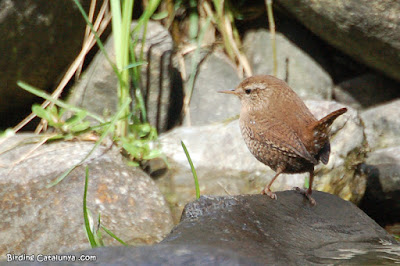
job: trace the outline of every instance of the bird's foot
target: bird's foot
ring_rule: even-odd
[[[307,189],[302,189],[298,187],[294,187],[293,189],[299,192],[305,196],[309,201],[311,204],[311,205],[315,206],[316,205],[316,201],[315,200],[311,195],[311,190]]]
[[[266,188],[262,190],[261,194],[269,196],[271,199],[275,199],[276,201],[277,197],[275,193],[274,193],[269,189]]]

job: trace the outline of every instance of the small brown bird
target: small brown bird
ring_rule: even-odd
[[[277,173],[261,193],[276,199],[276,194],[269,189],[280,173],[297,173],[310,172],[309,188],[305,191],[298,188],[310,201],[314,206],[315,200],[311,197],[314,174],[314,166],[321,162],[327,165],[330,154],[330,144],[328,136],[329,127],[337,117],[346,112],[347,108],[342,108],[331,113],[320,120],[316,120],[304,103],[290,87],[284,81],[269,75],[259,75],[248,78],[241,82],[237,88],[233,90],[221,91],[219,92],[237,95],[241,101],[240,124],[241,133],[250,152],[261,162],[267,165]]]

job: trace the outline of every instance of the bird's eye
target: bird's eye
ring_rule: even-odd
[[[251,92],[251,89],[245,89],[245,93],[248,94],[252,93]]]

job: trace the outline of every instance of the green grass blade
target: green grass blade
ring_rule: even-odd
[[[92,24],[89,19],[85,11],[79,1],[80,0],[74,0],[75,3],[82,15],[85,20],[87,25],[89,25],[90,28],[95,37],[97,45],[104,55],[106,59],[113,69],[117,76],[119,80],[121,80],[121,76],[117,68],[108,55],[100,38],[97,33],[94,29]]]
[[[68,174],[78,166],[84,162],[94,151],[102,142],[106,136],[110,133],[111,129],[113,128],[123,112],[125,107],[127,107],[130,103],[131,101],[128,97],[124,103],[121,109],[116,113],[108,126],[94,146],[91,150],[80,162],[69,169],[54,181],[47,185],[46,187],[49,188],[57,184],[63,180]]]
[[[157,9],[161,1],[162,0],[150,0],[146,8],[141,16],[138,21],[138,23],[133,30],[135,32],[139,30],[142,26],[143,24],[148,22],[149,21],[151,17]]]
[[[70,172],[76,168],[81,162],[79,164],[75,165],[74,166],[70,168],[66,171],[60,176],[55,180],[47,185],[46,184],[46,188],[50,188],[54,186],[63,180],[66,176],[70,174]]]
[[[124,65],[128,65],[129,61],[129,43],[131,42],[130,37],[131,25],[132,21],[132,17],[134,2],[133,0],[125,0],[123,3],[123,7],[122,28],[122,40],[123,50],[121,51],[123,54],[123,59],[125,60]]]
[[[135,61],[143,62],[143,56],[146,38],[147,24],[151,17],[157,9],[161,1],[162,0],[149,0],[147,6],[143,13],[139,19],[138,22],[132,31],[133,41],[130,42],[130,56],[133,63],[137,62]],[[140,75],[141,71],[141,67],[140,65],[134,68],[133,68],[131,72],[133,77],[134,90],[135,94],[136,105],[135,109],[140,111],[141,115],[142,122],[145,123],[147,122],[147,114],[142,94],[139,87]],[[140,52],[138,60],[136,60],[135,50],[135,46],[137,45],[139,37],[138,31],[143,28]]]
[[[112,16],[112,31],[114,40],[114,44],[116,59],[117,66],[119,69],[121,65],[120,58],[120,52],[119,48],[122,40],[121,39],[122,34],[121,31],[122,18],[121,11],[121,1],[119,0],[110,0],[110,4]]]
[[[190,40],[195,40],[198,35],[199,13],[198,15],[197,9],[198,1],[196,0],[189,0],[190,11],[189,16],[189,34]]]
[[[122,244],[122,245],[127,246],[129,245],[115,235],[114,233],[105,227],[106,226],[101,225],[101,228],[108,234],[113,238]]]
[[[198,180],[197,174],[194,166],[188,151],[183,141],[181,141],[181,144],[184,150],[186,156],[190,165],[194,180],[195,183],[196,197],[198,200],[200,197],[200,192]]]
[[[201,30],[197,39],[197,46],[192,58],[191,63],[191,70],[187,88],[186,93],[184,104],[184,107],[186,110],[189,106],[193,91],[195,79],[199,64],[200,58],[201,44],[204,37],[205,33],[208,28],[211,21],[211,17],[208,17],[204,25]]]
[[[308,189],[309,187],[309,178],[306,177],[304,183],[304,188]]]
[[[60,100],[52,98],[50,95],[26,83],[18,80],[17,85],[19,86],[23,89],[35,95],[51,102],[61,107],[62,108],[76,112],[87,112],[87,115],[95,119],[101,123],[105,123],[104,122],[103,118],[95,114],[91,113],[86,110],[66,103]]]
[[[83,201],[83,211],[85,227],[88,238],[92,248],[97,247],[97,244],[91,228],[90,225],[88,214],[87,206],[86,202],[88,185],[89,171],[88,167],[86,167],[85,178],[85,183]]]
[[[123,70],[126,70],[137,67],[138,66],[145,64],[148,64],[145,62],[134,62],[136,63],[132,63],[126,66],[126,68],[125,66]]]
[[[131,69],[131,72],[133,87],[135,95],[135,110],[139,110],[141,113],[142,122],[145,123],[147,122],[147,114],[144,102],[143,96],[139,87],[140,75],[140,68],[141,64],[139,64]],[[135,52],[135,41],[131,41],[133,42],[130,42],[130,55],[132,62],[132,64],[138,64],[139,62],[143,62],[147,64],[147,62],[143,61],[141,61],[137,62]],[[141,60],[140,57],[139,60]]]
[[[137,25],[134,27],[133,32],[137,32],[141,27],[143,27],[142,40],[140,53],[139,60],[143,62],[143,56],[146,38],[146,35],[148,22],[158,7],[161,1],[162,0],[150,0],[146,8],[141,16],[138,21]],[[136,38],[134,42],[138,41],[137,40]]]
[[[101,216],[99,212],[98,219],[98,223],[97,227],[96,234],[94,234],[94,235],[96,242],[97,245],[102,247],[105,246],[103,240],[102,241],[102,236],[100,228],[101,224]]]
[[[277,67],[278,69],[277,60],[277,54],[276,43],[275,22],[273,12],[272,4],[272,0],[265,0],[265,1],[267,8],[268,19],[270,32],[271,40],[271,44],[273,56],[273,75],[276,76],[277,76]]]
[[[112,28],[114,39],[114,46],[116,62],[121,78],[118,85],[118,109],[121,109],[125,99],[130,98],[130,81],[129,70],[125,68],[129,63],[129,45],[131,41],[130,36],[130,31],[134,1],[130,0],[121,1],[119,0],[112,0],[110,1],[112,16]],[[128,133],[128,116],[130,112],[129,105],[123,111],[122,116],[126,118],[118,121],[116,127],[115,134],[119,137],[125,137]]]

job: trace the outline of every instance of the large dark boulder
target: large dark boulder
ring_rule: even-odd
[[[96,255],[96,262],[101,264],[136,265],[262,265],[268,264],[281,265],[319,265],[323,264],[338,265],[358,265],[400,262],[399,244],[383,229],[353,204],[330,194],[315,191],[314,196],[318,205],[312,206],[300,193],[293,191],[277,192],[278,200],[273,200],[263,195],[249,195],[218,197],[204,196],[186,206],[180,224],[160,244],[144,247],[118,247],[94,249],[75,253],[77,258],[82,255]]]
[[[56,1],[38,0],[26,0],[22,1],[0,0],[0,49],[1,53],[0,68],[0,130],[14,125],[31,111],[31,105],[34,100],[39,100],[31,94],[18,87],[16,81],[21,80],[41,89],[51,91],[61,76],[78,54],[81,48],[86,24],[74,1],[60,0]],[[80,2],[87,11],[89,10],[90,0],[81,0]]]

